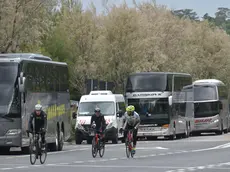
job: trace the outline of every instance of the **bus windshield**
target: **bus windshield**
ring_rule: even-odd
[[[167,86],[167,75],[165,74],[144,74],[142,75],[132,75],[128,77],[126,89],[127,92],[136,92],[134,91],[141,92],[160,91],[165,91]]]
[[[218,102],[219,101],[214,101],[216,102],[205,102],[195,103],[195,118],[210,117],[218,114],[219,113]]]
[[[17,76],[18,68],[18,64],[16,63],[11,63],[3,62],[5,63],[0,63],[0,100],[0,115],[4,115],[8,113],[8,108],[13,97],[15,85],[16,80]]]
[[[216,87],[214,86],[194,86],[194,101],[198,101],[213,100],[217,100],[217,94]]]
[[[128,104],[131,105],[135,106],[135,111],[137,111],[140,115],[141,116],[146,116],[146,114],[151,114],[152,118],[168,118],[169,107],[168,106],[168,99],[166,98],[148,98],[144,99],[128,99]]]
[[[100,108],[101,112],[104,116],[111,116],[115,114],[115,103],[113,102],[83,102],[79,104],[78,112],[79,116],[92,116],[94,113],[95,108],[98,107]]]

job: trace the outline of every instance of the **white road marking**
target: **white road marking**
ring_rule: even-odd
[[[109,159],[100,159],[102,160],[98,160],[101,162],[109,161]]]
[[[163,150],[167,150],[170,148],[158,147],[138,147],[135,149],[140,150],[152,150],[156,149]]]
[[[84,148],[80,149],[73,149],[64,151],[56,152],[48,152],[48,156],[51,155],[55,154],[59,154],[69,152],[73,152],[81,150],[89,150],[89,148]],[[31,155],[20,155],[18,156],[14,156],[6,157],[6,159],[21,158],[29,157]]]
[[[87,162],[96,162],[96,160],[90,160]]]
[[[95,168],[93,167],[98,168],[152,168],[161,169],[165,169],[169,168],[170,169],[174,168],[177,169],[181,169],[185,167],[174,167],[168,166],[170,167],[164,166],[138,166],[132,165],[134,166],[129,166],[113,165],[62,165],[56,164],[53,166],[64,167],[80,167]]]
[[[26,164],[10,164],[6,163],[4,164],[0,164],[0,166],[10,166],[23,165],[28,165]]]
[[[111,161],[118,160],[118,158],[110,158],[109,160]]]
[[[27,166],[20,166],[18,167],[14,167],[18,169],[30,168]]]
[[[220,166],[226,165],[230,165],[230,162],[225,162],[227,163],[212,164],[211,164],[204,166],[191,167],[183,168],[175,170],[170,170],[165,172],[179,172],[184,171],[182,172],[189,171],[193,171],[207,169],[211,169],[222,170],[220,169],[226,170],[230,169],[230,168],[221,168]]]
[[[216,169],[215,167],[211,169],[218,170],[228,170],[229,172],[230,168],[219,168],[221,167],[217,168]]]
[[[73,163],[84,163],[84,161],[76,161]]]

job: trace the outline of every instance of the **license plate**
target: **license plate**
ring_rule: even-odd
[[[156,129],[153,127],[143,127],[145,128],[140,128],[140,131],[154,131]]]

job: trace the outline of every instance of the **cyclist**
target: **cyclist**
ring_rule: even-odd
[[[95,109],[95,113],[91,118],[91,124],[92,128],[95,128],[97,132],[99,131],[101,134],[101,136],[103,144],[105,143],[104,134],[102,134],[102,132],[100,132],[100,129],[102,129],[102,131],[104,131],[106,127],[106,124],[104,116],[101,114],[100,108],[96,107]]]
[[[37,105],[36,103],[34,112],[31,113],[28,125],[28,131],[33,131],[35,128],[35,133],[40,132],[38,131],[42,131],[41,135],[42,143],[42,147],[44,150],[45,146],[45,135],[47,127],[47,115],[42,109],[42,105],[38,104]],[[34,121],[34,125],[36,126],[33,126],[33,119]]]
[[[137,135],[138,129],[140,122],[140,118],[139,114],[135,111],[135,107],[133,105],[129,105],[126,109],[126,111],[124,115],[123,126],[120,130],[121,133],[124,129],[124,139],[126,139],[127,135],[128,129],[134,129],[133,134],[133,148],[132,150],[134,154],[136,151]]]

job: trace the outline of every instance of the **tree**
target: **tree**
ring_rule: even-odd
[[[47,19],[46,15],[48,14],[47,7],[51,4],[44,0],[36,0],[38,1],[30,0],[13,0],[15,1],[2,0],[0,3],[1,8],[0,9],[0,51],[7,52],[27,51],[38,50],[40,43],[40,38],[46,30],[47,26],[51,24]]]
[[[181,10],[176,10],[172,11],[172,13],[180,18],[186,18],[192,20],[198,21],[199,20],[199,16],[198,18],[196,11],[195,13],[192,9],[179,9]]]

